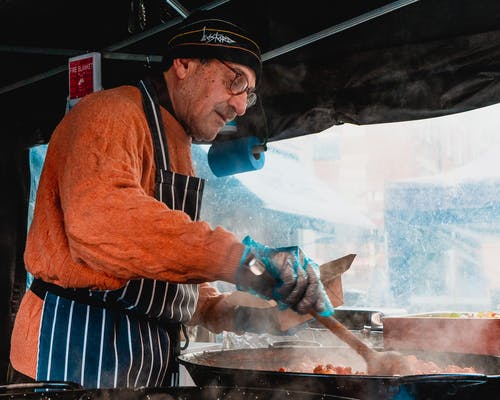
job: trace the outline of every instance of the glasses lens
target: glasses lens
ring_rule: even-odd
[[[256,104],[257,96],[255,92],[249,92],[247,96],[247,108],[251,107]]]
[[[235,78],[231,81],[229,89],[233,95],[239,95],[247,91],[247,108],[248,108],[256,104],[257,97],[256,93],[252,91],[248,91],[248,81],[246,76],[235,70],[222,61],[218,60],[224,65],[236,74]]]
[[[245,76],[243,75],[237,75],[233,81],[231,83],[230,89],[233,94],[237,95],[242,93],[246,90],[248,86],[248,82]]]

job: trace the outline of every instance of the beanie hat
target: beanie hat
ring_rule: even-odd
[[[211,18],[199,19],[190,23],[189,17],[173,34],[168,42],[167,50],[163,58],[163,66],[169,68],[174,58],[203,58],[208,59],[215,58],[244,65],[252,69],[256,75],[256,81],[259,82],[262,69],[262,64],[260,48],[256,41],[252,39],[247,31],[237,25],[221,19]]]

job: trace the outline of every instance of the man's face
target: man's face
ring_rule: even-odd
[[[233,94],[230,89],[232,82],[239,73],[248,80],[248,88],[251,90],[255,88],[255,74],[253,70],[245,66],[229,62],[222,62],[216,59],[203,62],[194,59],[188,61],[195,64],[191,65],[180,89],[179,98],[181,105],[175,112],[190,136],[196,141],[207,142],[212,141],[227,122],[245,113],[247,106],[247,93]]]

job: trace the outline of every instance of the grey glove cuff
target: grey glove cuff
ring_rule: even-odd
[[[293,334],[289,331],[282,331],[278,320],[275,315],[276,310],[272,308],[262,308],[241,306],[237,306],[235,309],[235,316],[234,325],[236,331],[255,333],[266,333],[274,335],[280,335]]]

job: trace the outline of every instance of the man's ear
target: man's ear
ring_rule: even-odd
[[[192,60],[187,58],[177,58],[173,60],[172,67],[173,67],[176,74],[179,79],[183,79],[187,76],[189,67]]]

